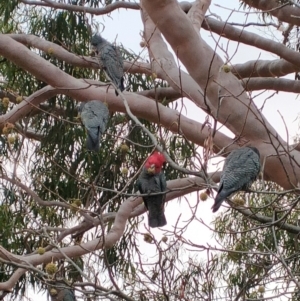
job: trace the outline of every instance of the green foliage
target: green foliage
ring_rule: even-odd
[[[273,282],[273,274],[275,271],[281,275],[279,281],[289,276],[287,270],[281,263],[282,257],[291,272],[297,274],[300,267],[297,258],[299,253],[299,249],[298,245],[295,241],[296,234],[290,233],[283,229],[276,227],[270,227],[269,222],[264,226],[260,222],[246,217],[234,209],[230,209],[219,216],[215,221],[216,232],[215,237],[222,247],[222,248],[228,250],[221,255],[223,264],[221,269],[217,271],[215,276],[227,283],[228,289],[239,291],[243,289],[246,295],[255,299],[259,295],[255,289],[260,285],[265,285]],[[290,224],[296,224],[298,220],[297,210],[287,215],[290,209],[290,204],[298,201],[298,196],[290,194],[282,195],[278,195],[275,193],[262,196],[252,195],[248,202],[248,206],[251,206],[253,212],[277,221],[281,220]],[[266,183],[264,189],[271,191],[280,191],[280,188],[271,183]]]
[[[13,0],[11,1],[1,1],[0,6],[0,15],[2,16],[1,19],[1,23],[4,24],[11,23],[11,19],[12,15],[11,15],[17,7],[19,1],[17,0]],[[12,27],[12,24],[11,25]],[[2,26],[1,27],[2,29]]]
[[[23,183],[40,198],[40,202],[31,194],[6,181],[2,181],[2,199],[0,207],[1,245],[7,250],[15,254],[30,254],[53,244],[60,234],[48,231],[46,236],[41,231],[42,226],[61,228],[70,227],[71,222],[79,223],[80,214],[77,209],[59,206],[59,203],[71,205],[76,200],[80,200],[81,204],[80,208],[86,208],[96,213],[117,212],[120,206],[134,190],[134,184],[138,171],[146,158],[155,147],[149,137],[124,114],[114,113],[111,117],[106,134],[104,136],[99,153],[90,153],[85,149],[86,131],[77,118],[76,102],[65,95],[57,95],[41,105],[33,108],[29,114],[19,121],[21,127],[38,133],[42,138],[35,141],[16,134],[16,140],[9,143],[7,136],[0,136],[0,156],[4,158],[3,166],[15,169],[17,180]],[[89,55],[90,30],[82,13],[25,6],[18,1],[0,1],[0,26],[3,33],[24,33],[34,35],[56,44],[77,55]],[[105,261],[102,251],[97,252],[103,257],[97,264],[105,270],[109,264],[110,269],[119,277],[136,277],[136,268],[131,261],[134,253],[138,254],[134,233],[138,223],[137,218],[130,221],[122,238],[113,248],[105,251]],[[4,87],[9,92],[26,97],[46,86],[44,82],[40,81],[6,59],[1,59],[0,64],[0,74],[9,83]],[[194,153],[195,145],[186,143],[185,139],[145,120],[140,121],[153,133],[168,151],[172,159],[185,167],[190,168],[189,158]],[[75,78],[99,79],[105,81],[104,74],[100,71],[75,67],[57,59],[53,50],[43,51],[31,48],[36,54]],[[127,73],[126,82],[131,91],[139,91],[155,87],[166,87],[166,82],[147,76]],[[22,277],[14,288],[13,297],[19,296],[25,292],[26,285],[30,283],[36,290],[46,287],[34,273],[28,273]],[[72,282],[82,281],[81,275],[70,262],[61,262],[59,270],[61,275]],[[0,264],[0,281],[6,281],[15,272],[15,267]],[[166,172],[168,180],[186,176],[167,165]],[[120,46],[124,59],[135,62],[139,57]],[[0,114],[4,114],[15,107],[16,103],[9,103],[8,107],[0,106]],[[81,269],[85,269],[85,258],[81,257],[73,260]],[[76,240],[57,242],[58,247],[77,244]],[[92,7],[101,7],[101,1],[85,1]],[[119,146],[125,143],[128,147],[128,152],[123,152]],[[43,201],[57,202],[57,206],[44,205]],[[105,225],[105,231],[110,231],[112,223]],[[128,175],[120,173],[123,168],[128,168]],[[80,1],[75,0],[71,4],[80,5]],[[1,168],[0,172],[9,173]]]

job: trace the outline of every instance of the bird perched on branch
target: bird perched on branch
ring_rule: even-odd
[[[260,171],[260,154],[257,148],[253,147],[244,147],[239,149],[233,150],[228,156],[225,161],[225,162],[221,177],[217,196],[216,196],[214,205],[212,207],[212,211],[215,212],[219,209],[223,201],[229,196],[233,193],[238,191],[243,190],[247,191],[250,187],[253,182],[257,177]]]
[[[74,292],[70,287],[70,286],[61,281],[56,281],[48,286],[48,289],[51,297],[51,301],[76,301],[76,298]]]
[[[164,214],[164,207],[166,195],[164,194],[151,195],[151,193],[156,193],[165,192],[167,189],[166,179],[162,169],[163,166],[166,161],[164,155],[158,152],[154,152],[146,161],[141,173],[137,181],[137,186],[141,194],[150,194],[143,197],[144,204],[149,212],[148,221],[149,226],[153,228],[165,226],[167,223],[166,218]]]
[[[88,150],[98,152],[100,148],[100,140],[106,129],[109,118],[109,111],[107,105],[100,101],[96,100],[92,100],[85,103],[80,103],[78,107],[78,111],[80,114],[81,120],[87,131],[87,135],[86,146]]]
[[[100,67],[103,68],[111,81],[122,91],[125,89],[124,85],[123,59],[120,52],[117,47],[113,45],[103,38],[102,38],[100,34],[94,34],[91,39],[91,43],[92,47],[95,52],[99,62]],[[118,95],[117,90],[115,95]]]

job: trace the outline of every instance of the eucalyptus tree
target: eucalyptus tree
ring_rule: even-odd
[[[0,108],[1,148],[1,205],[0,288],[3,297],[15,299],[29,289],[49,291],[51,298],[57,298],[50,282],[62,281],[69,292],[74,290],[79,298],[106,300],[218,300],[223,299],[240,300],[284,297],[297,300],[299,288],[298,235],[300,231],[298,223],[298,185],[300,174],[300,148],[281,137],[251,96],[253,91],[270,90],[299,93],[298,81],[282,77],[299,72],[300,55],[292,40],[299,27],[300,8],[297,1],[235,1],[243,13],[257,14],[259,22],[238,24],[222,20],[214,14],[214,1],[179,2],[174,0],[142,0],[138,3],[123,1],[47,1],[13,0],[0,3],[1,104]],[[247,195],[239,193],[232,197],[209,226],[201,220],[201,201],[213,196],[221,176],[218,168],[209,174],[208,166],[214,156],[224,156],[241,146],[255,146],[260,152],[262,169],[261,178]],[[111,37],[104,36],[121,52],[124,62],[125,90],[116,96],[114,84],[108,81],[90,47],[91,36],[103,26],[100,17],[117,10],[122,14],[134,9],[143,23],[140,46],[147,59]],[[181,198],[189,203],[189,219],[182,220],[180,210],[166,213],[176,217],[176,222],[159,232],[153,232],[142,223],[146,211],[135,184],[145,160],[156,149],[166,157],[167,202]],[[110,118],[98,152],[90,152],[85,148],[86,132],[78,116],[77,105],[90,100],[103,101],[110,112]],[[230,57],[241,50],[238,46],[234,54],[225,51],[226,62],[219,50],[224,51],[220,42],[223,38],[270,52],[277,57],[271,60],[249,61],[246,55],[240,64],[232,64]],[[185,234],[194,227],[210,229],[217,243],[200,245]],[[256,26],[266,26],[270,32],[277,30],[286,24],[281,41],[274,41],[251,31]],[[182,113],[192,102],[201,116],[197,121]],[[140,247],[147,242],[154,253],[152,258],[145,257]],[[215,46],[211,47],[204,38],[204,31],[213,32]],[[202,190],[195,204],[186,195]],[[235,138],[223,133],[222,127],[230,130]]]

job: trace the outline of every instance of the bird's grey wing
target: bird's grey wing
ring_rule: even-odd
[[[92,151],[99,151],[100,140],[102,135],[106,129],[107,124],[109,116],[109,112],[107,106],[101,102],[94,100],[86,103],[82,110],[81,115],[82,122],[86,128],[88,135],[86,143],[87,148]]]
[[[244,189],[248,190],[250,187],[253,181],[258,177],[261,167],[260,160],[260,156],[255,152],[251,149],[250,148],[249,152],[245,153],[245,158],[246,174],[245,172],[247,179],[248,177],[248,181],[243,188]]]
[[[160,189],[163,193],[164,192],[167,190],[167,184],[165,174],[162,172],[160,172],[159,177],[159,181]],[[166,193],[164,196],[164,200],[166,197]]]
[[[123,75],[123,60],[121,66],[121,60],[114,46],[110,44],[109,44],[102,48],[101,53],[101,60],[106,71],[108,75],[115,84],[119,87],[120,87],[121,82]]]
[[[143,169],[139,177],[136,182],[136,186],[138,190],[140,193],[141,194],[145,194],[146,192],[144,188],[145,188],[143,184],[143,183],[147,183],[144,177],[142,176],[144,176],[144,172],[145,172]],[[148,209],[147,200],[148,199],[145,195],[143,198],[142,196],[144,204],[147,209]]]
[[[99,101],[94,100],[87,102],[82,111],[81,116],[83,116],[83,121],[90,127],[100,127],[105,130],[107,124],[109,119],[109,111],[106,105]]]
[[[261,168],[260,157],[256,152],[252,151],[250,156],[249,157],[249,162],[251,159],[254,170],[257,174],[258,175],[260,171]]]
[[[100,130],[102,134],[104,133],[107,127],[108,122],[110,117],[110,114],[108,109],[106,105],[104,103],[101,107],[100,112],[101,117],[100,120]]]
[[[119,48],[113,45],[112,46],[114,49],[116,53],[117,61],[118,62],[117,66],[119,70],[120,74],[121,74],[123,75],[124,70],[123,72],[124,65],[123,58],[121,52]]]
[[[212,207],[212,211],[214,212],[218,211],[221,205],[225,199],[233,193],[240,189],[244,184],[244,179],[241,180],[241,174],[243,173],[243,169],[241,169],[241,163],[240,158],[241,150],[233,150],[228,156],[225,161],[223,169],[221,176],[217,195],[216,195],[214,204]],[[242,183],[239,182],[242,181]]]
[[[148,197],[147,202],[147,208],[149,213],[148,218],[149,226],[153,228],[158,227],[162,227],[166,225],[167,221],[164,212],[164,206],[166,197],[165,193],[160,195],[152,195]],[[154,181],[152,185],[152,189],[150,189],[154,192],[162,192],[166,191],[166,181],[165,176],[163,172],[162,172],[157,175],[155,175],[153,179]]]
[[[99,110],[95,104],[96,103],[88,102],[87,102],[83,108],[81,112],[81,119],[85,126],[90,127],[95,127],[99,126]]]
[[[227,189],[236,188],[237,190],[240,189],[254,180],[257,176],[259,172],[260,167],[259,156],[255,152],[248,148],[242,148],[244,149],[239,149],[232,151],[225,161],[224,168],[221,177],[221,181]]]
[[[246,168],[247,175],[251,176],[251,178],[255,179],[257,176],[260,170],[260,159],[259,155],[250,148],[246,147],[240,157],[240,160],[243,161]]]

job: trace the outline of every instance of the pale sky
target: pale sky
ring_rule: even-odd
[[[132,50],[136,53],[140,53],[142,49],[139,45],[141,39],[140,32],[143,28],[140,18],[140,11],[122,10],[114,12],[108,17],[97,17],[99,21],[106,25],[102,35],[108,40],[113,42],[116,38],[117,43],[122,43],[125,48]],[[278,111],[281,113],[289,130],[289,140],[298,132],[298,122],[297,118],[298,114],[299,101],[295,94],[280,92],[266,102],[263,112],[266,117],[282,137],[286,140],[286,132],[285,127]],[[277,58],[276,56],[250,46],[239,45],[235,42],[229,41],[229,53],[233,54],[238,46],[239,51],[234,56],[231,63],[242,63],[248,60],[263,59],[273,59]],[[183,198],[179,203],[176,199],[168,203],[166,207],[166,213],[168,224],[164,229],[172,230],[173,226],[178,218],[178,212],[182,213],[181,220],[187,220],[190,215],[189,207]],[[190,225],[186,233],[184,237],[189,238],[198,244],[213,244],[211,231],[195,222]],[[232,11],[215,6],[217,5],[226,5],[227,8],[239,8],[239,1],[235,0],[226,1],[220,0],[212,0],[211,11],[221,17],[224,22]],[[212,199],[200,203],[196,216],[206,224],[210,224],[214,216],[210,209],[213,203]],[[203,122],[206,115],[199,110],[195,105],[188,101],[184,104],[187,106],[187,116],[192,119]],[[141,235],[140,248],[148,256],[152,257],[155,253],[155,247],[144,242]],[[232,22],[245,23],[246,14],[237,12],[232,14],[229,20]],[[258,107],[275,91],[270,91],[255,99],[255,102]],[[214,41],[209,32],[202,30],[201,34],[210,45],[215,48]],[[34,300],[38,297],[40,301],[46,300],[46,296],[41,294],[34,294],[29,290],[28,296]],[[194,193],[186,196],[191,206],[197,203],[197,194]],[[158,239],[163,235],[164,231],[154,229],[151,231]],[[255,32],[270,37],[270,33],[265,29],[260,28]],[[249,14],[247,21],[257,22],[257,14]],[[281,40],[281,32],[278,31],[276,37],[272,38]],[[224,38],[220,41],[225,47],[228,41]],[[142,56],[147,58],[147,51],[143,50]],[[140,227],[141,232],[145,232],[143,222]],[[224,60],[224,55],[221,51],[217,51]],[[247,27],[246,30],[253,30],[253,27]],[[147,222],[147,217],[144,213],[144,221]],[[221,206],[220,212],[224,210]],[[276,22],[275,17],[273,22]]]

